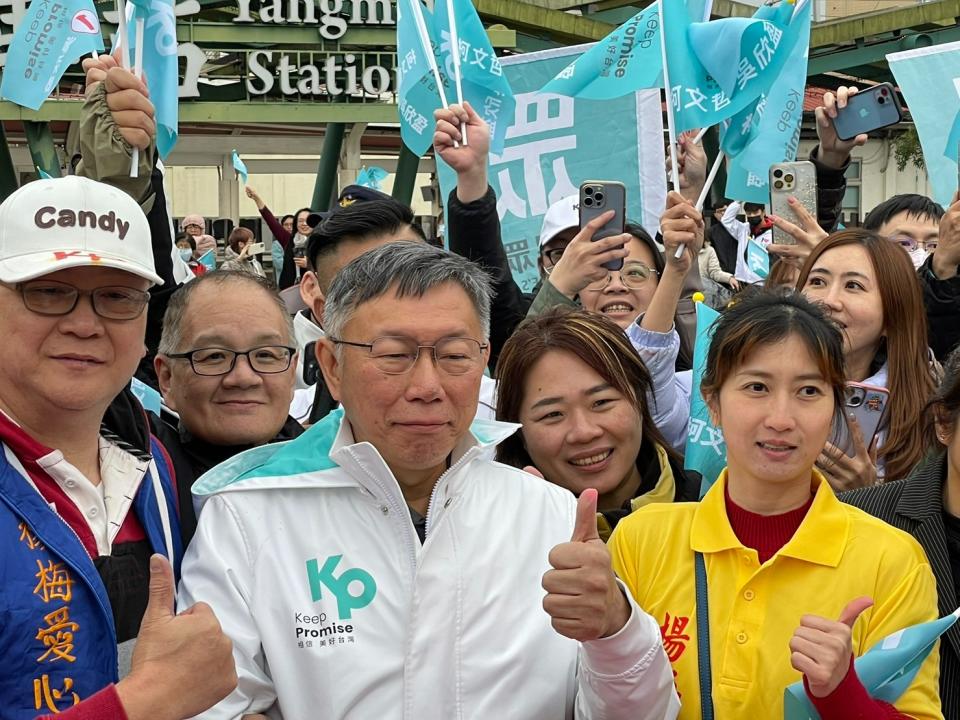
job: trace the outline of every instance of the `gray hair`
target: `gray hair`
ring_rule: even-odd
[[[329,337],[340,338],[347,323],[360,305],[383,295],[394,287],[398,297],[421,297],[430,290],[446,283],[453,282],[460,286],[469,297],[478,315],[485,340],[489,338],[492,290],[490,276],[476,264],[460,256],[424,243],[399,241],[388,243],[359,256],[337,273],[327,293],[324,311],[324,330]]]
[[[290,316],[282,300],[271,285],[263,278],[246,272],[223,270],[217,270],[199,276],[183,285],[172,295],[165,312],[163,319],[162,333],[158,349],[159,354],[169,355],[184,351],[182,347],[183,339],[183,322],[188,313],[188,309],[192,296],[203,286],[210,285],[221,287],[227,284],[241,284],[262,290],[274,305],[279,309],[284,320],[284,328],[287,338],[286,343],[293,345],[295,336],[292,316]]]

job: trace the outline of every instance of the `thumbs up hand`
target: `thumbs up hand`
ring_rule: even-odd
[[[858,617],[874,603],[869,597],[860,597],[850,602],[842,612],[838,620],[834,621],[814,615],[804,615],[790,643],[792,667],[805,675],[811,693],[818,698],[827,697],[840,685],[850,668],[850,661],[853,653],[852,640],[852,629]]]
[[[149,598],[132,658],[132,672],[117,685],[117,691],[129,720],[179,720],[197,715],[226,697],[238,685],[231,641],[224,635],[211,607],[200,602],[178,615],[174,614],[175,587],[172,568],[167,560],[158,554],[150,558]]]
[[[578,500],[576,519],[571,541],[555,546],[550,553],[549,562],[553,569],[544,573],[542,585],[547,594],[543,601],[544,610],[551,616],[554,629],[562,635],[583,642],[613,635],[621,629],[630,618],[631,608],[615,579],[608,550],[599,537],[596,524],[597,491],[592,488],[583,491]]]

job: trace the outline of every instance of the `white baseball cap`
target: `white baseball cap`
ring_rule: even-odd
[[[0,204],[0,281],[8,283],[22,282],[61,270],[85,266],[115,268],[142,277],[159,286],[164,282],[155,272],[150,228],[144,212],[131,196],[112,186],[75,175],[63,178],[36,180],[21,187]]]
[[[571,228],[579,228],[579,195],[570,195],[555,202],[549,207],[544,217],[539,239],[539,244],[541,248],[549,242],[560,233]]]

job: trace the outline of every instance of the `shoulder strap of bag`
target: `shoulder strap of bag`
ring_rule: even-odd
[[[712,699],[712,674],[710,649],[708,596],[707,579],[703,555],[697,551],[695,556],[697,630],[699,678],[702,720],[714,720],[714,711]]]

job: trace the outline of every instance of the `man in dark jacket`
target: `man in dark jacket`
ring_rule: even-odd
[[[296,348],[291,319],[279,297],[263,279],[250,274],[218,271],[201,276],[182,287],[171,299],[164,316],[163,331],[155,365],[161,391],[169,408],[180,415],[177,421],[163,421],[152,415],[154,430],[170,454],[177,472],[182,535],[185,546],[192,537],[197,523],[189,488],[200,475],[243,450],[268,443],[293,439],[303,433],[301,425],[287,415],[294,389]]]

